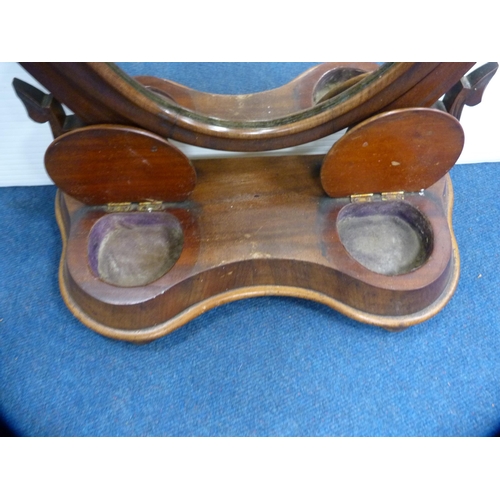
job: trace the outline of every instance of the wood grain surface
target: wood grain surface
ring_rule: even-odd
[[[45,166],[49,175],[56,185],[66,193],[88,205],[97,205],[111,203],[153,201],[184,201],[194,189],[196,181],[196,173],[188,158],[179,150],[164,139],[149,132],[137,128],[114,125],[84,127],[67,133],[55,139],[45,153]]]

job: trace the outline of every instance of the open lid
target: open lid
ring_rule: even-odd
[[[429,187],[439,180],[454,166],[462,151],[464,143],[464,133],[459,121],[448,113],[429,108],[409,108],[380,114],[365,121],[351,129],[336,143],[325,157],[321,171],[321,182],[328,195],[332,197],[342,197],[358,194],[393,192],[401,191],[416,192]]]
[[[179,150],[163,138],[145,130],[121,125],[95,125],[77,129],[66,133],[56,138],[47,149],[44,160],[47,173],[61,190],[78,200],[88,205],[99,205],[112,203],[157,201],[166,202],[176,202],[185,201],[194,188],[196,181],[196,173],[188,158]]]

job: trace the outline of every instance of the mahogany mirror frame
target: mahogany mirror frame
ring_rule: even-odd
[[[49,90],[58,101],[65,104],[87,125],[109,123],[138,126],[164,137],[200,147],[232,151],[261,151],[285,148],[317,140],[356,124],[376,113],[408,107],[430,107],[472,67],[474,63],[401,62],[384,64],[343,92],[308,109],[302,110],[280,119],[240,121],[213,117],[198,113],[159,95],[129,76],[113,63],[56,62],[52,63],[29,62],[20,64]]]

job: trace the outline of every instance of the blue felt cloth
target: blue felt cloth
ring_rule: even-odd
[[[462,259],[461,281],[451,302],[435,318],[397,334],[351,321],[325,306],[297,299],[269,297],[244,300],[213,309],[168,336],[141,347],[101,337],[78,322],[65,307],[59,293],[57,279],[61,242],[54,214],[55,186],[0,189],[2,236],[0,240],[0,413],[17,434],[33,436],[228,436],[489,436],[500,431],[500,231],[499,164],[458,165],[451,171],[455,189],[454,225]]]

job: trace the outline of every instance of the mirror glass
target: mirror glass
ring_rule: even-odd
[[[198,91],[214,94],[248,94],[266,91],[283,86],[304,72],[322,62],[265,63],[255,62],[223,62],[219,63],[205,62],[117,62],[117,66],[130,76],[134,77],[147,75],[172,81]]]

